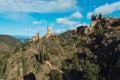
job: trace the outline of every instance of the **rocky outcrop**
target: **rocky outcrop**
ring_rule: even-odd
[[[52,29],[51,25],[50,27],[49,25],[47,29],[48,30],[46,35],[44,36],[47,38],[48,38],[54,35]]]
[[[89,27],[87,26],[80,26],[78,27],[77,28],[76,33],[79,34],[89,34]]]
[[[110,25],[114,27],[119,26],[120,26],[120,18],[107,17],[106,19],[105,17],[105,21],[109,22]]]

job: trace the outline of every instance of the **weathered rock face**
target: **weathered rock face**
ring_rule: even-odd
[[[48,38],[53,35],[52,27],[50,26],[48,26],[48,31],[45,37]]]
[[[81,33],[79,34],[84,34],[84,33],[86,26],[79,26],[81,27],[77,27],[76,33],[78,34]]]
[[[108,22],[109,22],[110,25],[114,27],[119,26],[120,24],[120,18],[119,18],[108,17],[104,19]]]
[[[78,27],[77,28],[76,33],[79,34],[89,34],[89,27],[87,26],[80,26]]]

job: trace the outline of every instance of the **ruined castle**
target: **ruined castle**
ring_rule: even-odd
[[[49,25],[47,29],[48,30],[46,35],[44,36],[47,38],[48,38],[53,35],[54,35],[52,29],[51,25],[50,27]]]
[[[81,26],[77,27],[76,31],[78,35],[79,34],[90,34],[97,30],[101,30],[102,31],[107,29],[111,29],[113,27],[117,27],[115,26],[120,25],[120,19],[118,19],[110,17],[103,18],[101,14],[97,15],[92,15],[91,18],[91,22],[89,26]]]
[[[31,38],[30,42],[34,44],[35,43],[39,41],[40,40],[40,36],[39,31],[36,35]],[[52,36],[53,34],[54,36],[52,29],[51,25],[50,27],[49,25],[47,28],[47,35],[46,33],[45,38],[48,38]]]
[[[30,43],[31,41],[34,45],[34,43],[39,41],[40,38],[39,31],[36,35],[31,38]]]

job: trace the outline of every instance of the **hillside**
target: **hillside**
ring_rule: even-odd
[[[8,35],[0,35],[0,42],[2,42],[8,44],[8,45],[16,47],[17,46],[21,44],[22,43],[13,37]]]
[[[11,52],[8,58],[6,54],[5,56],[1,58],[0,75],[0,79],[7,80],[120,80],[120,73],[119,75],[120,69],[120,32],[119,28],[120,24],[112,24],[119,20],[119,18],[117,19],[109,19],[105,18],[98,20],[94,20],[92,24],[94,23],[98,25],[93,25],[88,28],[94,30],[92,31],[88,34],[79,32],[79,31],[75,32],[74,30],[70,30],[63,33],[59,35],[52,35],[48,37],[37,38],[37,40],[25,43],[21,48],[21,49],[16,52],[12,53]],[[110,28],[104,25],[101,29],[101,25],[103,25],[104,20],[106,25],[110,26]],[[89,29],[85,27],[83,30]],[[113,20],[111,21],[109,23],[109,20]]]

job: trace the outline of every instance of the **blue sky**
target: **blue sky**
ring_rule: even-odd
[[[82,25],[88,25],[90,22],[90,16],[93,14],[97,14],[102,13],[104,17],[109,16],[120,18],[120,1],[118,0],[0,0],[0,34],[17,35],[23,35],[32,36],[36,34],[36,32],[40,32],[40,35],[43,36],[46,34],[47,30],[47,26],[52,26],[54,34],[58,34],[67,30],[71,30],[76,28],[77,26]]]

